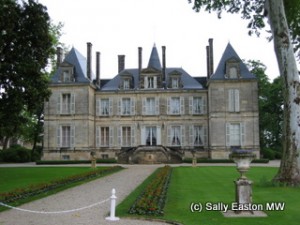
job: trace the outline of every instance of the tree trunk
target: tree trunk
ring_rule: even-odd
[[[274,180],[292,185],[300,184],[299,166],[300,134],[300,105],[299,107],[300,100],[299,95],[300,91],[298,70],[297,67],[293,49],[293,45],[289,34],[289,30],[286,18],[284,7],[283,0],[266,0],[266,9],[268,13],[270,24],[274,39],[274,46],[279,68],[280,74],[283,79],[284,112],[283,143],[283,153],[280,167],[278,172],[274,179]]]

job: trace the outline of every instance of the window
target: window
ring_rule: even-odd
[[[134,145],[136,137],[134,134],[135,132],[135,127],[133,126],[129,126],[125,125],[118,128],[118,144],[122,147],[132,147]]]
[[[170,131],[171,143],[172,146],[180,146],[181,144],[181,130],[180,126],[172,126]]]
[[[106,147],[111,146],[113,139],[112,140],[113,136],[112,128],[110,127],[103,127],[97,126],[96,131],[96,146],[99,147]]]
[[[125,78],[124,80],[123,78],[123,89],[130,89],[130,79],[129,78]]]
[[[134,115],[135,111],[135,107],[134,100],[133,98],[122,98],[121,100],[120,98],[119,105],[119,111],[120,115]]]
[[[229,123],[227,124],[226,125],[226,142],[227,146],[241,146],[243,145],[244,137],[244,125],[241,123]]]
[[[107,154],[101,154],[102,159],[108,159],[109,157],[109,155]]]
[[[71,75],[69,70],[64,70],[62,76],[62,78],[63,82],[71,82]]]
[[[61,139],[62,143],[62,147],[70,147],[71,140],[70,139],[71,130],[70,126],[62,126],[62,137]]]
[[[190,126],[190,142],[192,146],[203,146],[207,144],[207,134],[206,127],[202,125],[192,125],[194,126]]]
[[[207,113],[206,112],[206,98],[204,97],[191,97],[193,96],[189,97],[189,113],[193,115],[198,115]]]
[[[66,125],[62,125],[57,128],[57,143],[58,147],[67,148],[74,147],[74,140],[75,132],[75,128],[74,126]]]
[[[101,127],[100,132],[100,145],[103,146],[109,146],[109,138],[110,136],[109,131],[109,127]]]
[[[144,85],[145,89],[148,89],[157,88],[157,77],[155,76],[146,76],[144,79]]]
[[[157,145],[157,131],[156,127],[146,127],[146,145],[150,146],[154,146]]]
[[[109,99],[101,99],[100,108],[100,115],[105,116],[109,115]]]
[[[71,114],[75,113],[75,95],[73,94],[67,93],[63,93],[58,96],[57,107],[58,114]]]
[[[228,103],[229,101],[228,108],[229,112],[238,112],[240,111],[239,96],[239,90],[237,89],[229,89],[228,94]]]
[[[183,113],[183,98],[177,97],[172,97],[169,99],[168,106],[168,110],[169,114],[173,114],[177,115],[181,113],[182,111]]]
[[[127,126],[126,127],[122,127],[122,146],[125,147],[131,146],[131,127]]]
[[[123,99],[122,100],[122,115],[130,115],[131,113],[131,103],[130,98],[125,98]]]
[[[179,88],[180,81],[179,77],[172,77],[171,80],[171,88]]]
[[[229,70],[229,78],[234,79],[238,78],[238,71],[236,67],[230,67]]]
[[[144,101],[143,110],[143,114],[148,115],[154,115],[158,114],[158,103],[156,99],[154,98],[145,98]]]

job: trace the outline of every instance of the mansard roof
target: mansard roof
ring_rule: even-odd
[[[154,68],[160,70],[162,69],[161,64],[158,53],[155,43],[154,45],[151,52],[148,64],[148,68]]]
[[[86,83],[90,83],[90,81],[87,77],[86,71],[87,65],[87,61],[85,57],[76,49],[73,47],[67,55],[63,61],[62,64],[68,64],[73,67],[75,82]],[[53,82],[51,83],[56,83],[60,82],[60,76],[62,72],[62,68],[60,67],[59,67],[54,74],[51,80]]]
[[[139,89],[139,70],[137,69],[126,69],[122,71],[111,80],[104,85],[101,89],[103,91],[115,91],[119,89],[119,86],[122,78],[121,78],[123,74],[131,74],[133,78],[134,82],[133,85],[133,89]],[[170,73],[174,73],[174,72],[182,74],[180,75],[181,81],[183,86],[182,89],[203,89],[203,87],[197,80],[187,73],[184,69],[180,68],[166,68],[166,82],[167,82],[166,86],[168,86],[169,76]]]
[[[251,73],[250,72],[246,66],[240,58],[230,43],[229,42],[225,50],[217,67],[215,71],[216,72],[212,74],[210,78],[212,80],[220,80],[227,79],[225,75],[226,75],[226,62],[232,60],[236,61],[239,63],[240,71],[240,79],[256,79],[255,75],[254,75]]]

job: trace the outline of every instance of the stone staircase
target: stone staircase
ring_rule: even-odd
[[[127,149],[120,152],[118,156],[118,163],[140,164],[146,164],[175,163],[181,163],[183,154],[179,149],[171,149],[164,146],[138,146],[138,147]]]

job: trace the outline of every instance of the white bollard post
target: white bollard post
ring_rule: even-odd
[[[115,194],[116,192],[114,188],[112,190],[112,196],[110,197],[111,201],[110,214],[110,216],[105,218],[106,220],[113,221],[118,221],[119,219],[120,218],[116,217],[115,216],[116,200],[117,198]]]

